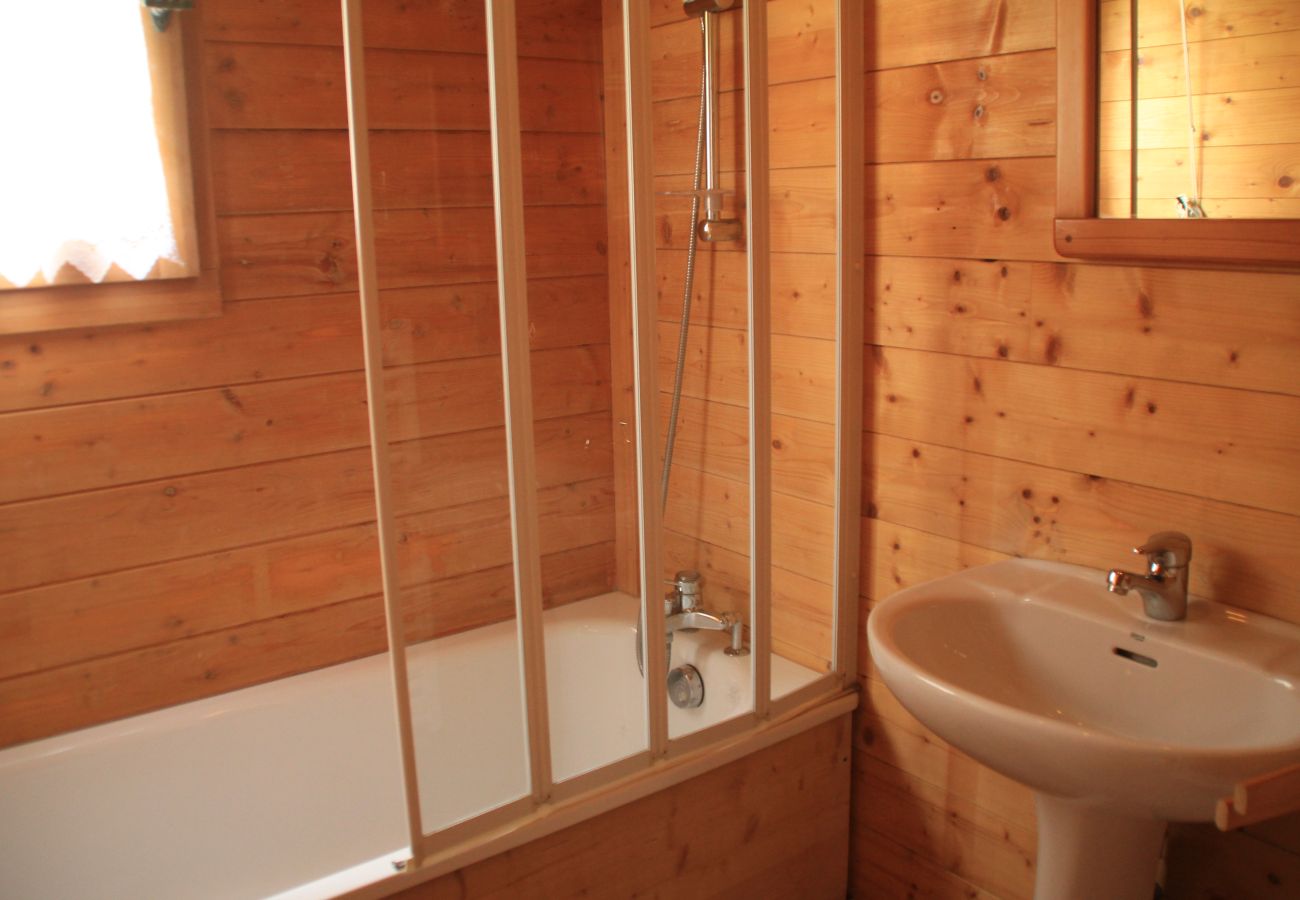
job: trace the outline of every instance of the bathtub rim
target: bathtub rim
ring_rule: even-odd
[[[860,687],[855,679],[843,684],[839,675],[830,673],[773,703],[773,716],[763,721],[752,714],[739,716],[697,734],[712,740],[695,742],[696,734],[674,742],[668,755],[647,767],[648,750],[590,774],[606,776],[588,787],[584,775],[558,785],[552,797],[528,810],[520,810],[520,803],[509,804],[496,812],[509,814],[509,819],[427,852],[422,859],[411,858],[401,871],[335,895],[346,900],[372,900],[420,885],[435,878],[526,844],[706,773],[854,711],[860,702]],[[626,767],[630,771],[610,781],[611,771]],[[736,731],[720,738],[717,730]],[[445,831],[424,838],[446,836]]]

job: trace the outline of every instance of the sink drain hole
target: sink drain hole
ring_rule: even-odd
[[[1152,668],[1156,668],[1159,662],[1154,658],[1119,647],[1114,647],[1113,651],[1115,655]]]

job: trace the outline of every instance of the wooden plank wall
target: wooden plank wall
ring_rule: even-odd
[[[819,670],[828,670],[831,653],[834,499],[835,170],[834,5],[830,0],[770,0],[768,16],[771,99],[773,496],[773,647],[778,653]],[[747,612],[749,607],[747,283],[745,243],[699,244],[679,425],[665,523],[665,576],[688,567],[703,572],[708,605]],[[687,191],[691,188],[699,110],[701,44],[699,20],[684,18],[679,0],[653,0],[652,15],[655,173],[658,191]],[[657,254],[661,407],[666,429],[678,342],[690,220],[688,198],[657,197]],[[738,12],[720,18],[720,147],[724,187],[737,192],[727,198],[725,216],[744,218],[743,62]]]
[[[873,0],[867,12],[867,393],[863,547],[863,621],[872,603],[900,588],[968,566],[1017,555],[1107,567],[1134,563],[1129,548],[1153,530],[1182,528],[1195,540],[1192,592],[1300,623],[1300,592],[1292,575],[1300,533],[1300,275],[1092,265],[1064,261],[1053,254],[1055,68],[1053,3],[1033,0]],[[1031,898],[1035,862],[1035,820],[1030,792],[955,751],[906,713],[872,672],[863,647],[863,703],[855,732],[852,888],[858,897]],[[1247,833],[1220,835],[1210,826],[1180,826],[1171,831],[1167,897],[1279,898],[1300,892],[1300,820],[1292,816]],[[1203,10],[1205,23],[1225,30],[1278,5],[1244,2]]]
[[[214,320],[44,334],[0,343],[0,746],[230,690],[379,651],[384,647],[363,384],[338,3],[333,0],[231,1],[205,5],[205,72],[225,302]],[[371,0],[365,7],[388,404],[409,633],[416,639],[501,619],[513,610],[500,384],[483,4]],[[533,357],[546,592],[550,602],[602,593],[613,581],[613,524],[600,25],[597,0],[523,0],[520,23]]]
[[[1141,217],[1175,218],[1179,215],[1178,194],[1192,195],[1195,172],[1203,207],[1211,217],[1300,218],[1300,119],[1294,112],[1300,101],[1300,61],[1293,47],[1300,32],[1300,8],[1295,4],[1240,3],[1225,18],[1189,4],[1187,36],[1193,114],[1196,125],[1195,157],[1189,157],[1189,113],[1178,2],[1138,3],[1139,107],[1137,210]],[[1104,215],[1130,216],[1131,55],[1130,4],[1127,0],[1108,0],[1101,4],[1100,129],[1100,210]]]

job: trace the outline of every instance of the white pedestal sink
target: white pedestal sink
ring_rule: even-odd
[[[1105,572],[1052,562],[1011,560],[973,569],[904,590],[882,602],[868,618],[868,638],[873,662],[890,689],[921,722],[973,758],[1036,790],[1039,826],[1036,900],[1151,900],[1160,845],[1167,821],[1210,821],[1218,798],[1230,795],[1236,782],[1300,760],[1300,627],[1223,605],[1192,599],[1185,621],[1157,622],[1143,616],[1139,598],[1108,593]]]

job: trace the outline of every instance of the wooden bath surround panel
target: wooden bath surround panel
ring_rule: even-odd
[[[711,772],[556,833],[393,896],[402,900],[555,900],[582,897],[591,900],[622,900],[633,896],[685,900],[696,898],[733,898],[743,900],[843,900],[846,891],[851,727],[848,717],[841,717]]]

